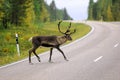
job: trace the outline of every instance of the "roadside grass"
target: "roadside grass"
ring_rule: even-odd
[[[37,25],[33,25],[28,27],[23,26],[25,27],[20,26],[18,27],[13,26],[12,28],[4,30],[5,29],[1,30],[0,31],[0,43],[1,41],[0,46],[0,66],[1,66],[17,61],[25,58],[28,57],[28,51],[32,46],[31,42],[28,41],[30,37],[40,35],[62,35],[58,30],[57,24],[58,24],[57,20],[56,22],[49,22],[39,25],[41,26]],[[71,31],[73,31],[75,29],[77,30],[76,33],[75,33],[72,35],[73,41],[77,39],[82,37],[88,33],[91,29],[88,25],[83,24],[79,23],[72,23]],[[16,39],[15,34],[18,33],[19,37],[20,52],[21,54],[22,55],[18,56],[16,48]],[[65,31],[69,25],[69,23],[67,22],[63,22],[61,25],[61,29],[64,33]],[[41,49],[37,49],[37,53],[41,53],[46,51],[50,49],[48,48],[39,48]]]

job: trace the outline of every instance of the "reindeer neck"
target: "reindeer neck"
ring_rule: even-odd
[[[65,36],[59,36],[57,40],[59,44],[64,44],[67,40]]]

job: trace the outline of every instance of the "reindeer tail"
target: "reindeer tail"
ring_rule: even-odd
[[[32,37],[31,36],[28,40],[28,41],[32,41]]]

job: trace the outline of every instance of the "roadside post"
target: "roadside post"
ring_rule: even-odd
[[[15,36],[16,34],[16,44],[18,55],[19,57],[20,55],[20,51],[18,38],[18,34],[16,32]]]

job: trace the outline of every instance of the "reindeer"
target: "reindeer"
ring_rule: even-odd
[[[65,42],[70,41],[72,40],[71,35],[72,34],[76,32],[76,30],[75,28],[73,32],[70,32],[71,24],[71,22],[67,30],[65,31],[67,32],[62,32],[60,29],[60,25],[62,21],[61,20],[58,24],[58,28],[59,32],[63,34],[63,36],[36,36],[32,37],[32,42],[33,46],[32,49],[29,50],[29,63],[31,63],[31,55],[32,51],[37,58],[40,63],[40,58],[36,53],[36,49],[41,46],[46,47],[50,47],[50,53],[49,62],[51,62],[51,60],[53,48],[55,48],[62,53],[63,56],[66,61],[68,61],[68,60],[65,55],[63,51],[60,49],[60,45],[64,44]]]

